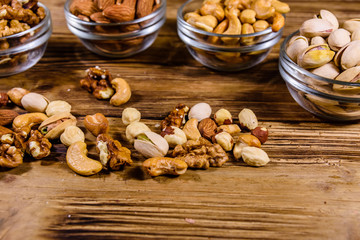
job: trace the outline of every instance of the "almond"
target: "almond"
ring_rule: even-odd
[[[135,9],[123,4],[119,5],[114,5],[110,6],[103,10],[102,14],[107,18],[108,18],[115,22],[124,22],[134,20],[135,16]]]
[[[107,18],[104,16],[103,16],[102,12],[95,12],[97,13],[92,13],[94,14],[90,15],[90,19],[94,21],[94,22],[101,23],[111,23],[111,21]]]
[[[70,6],[70,12],[75,15],[80,15],[89,16],[99,11],[97,5],[90,0],[74,0]]]
[[[137,4],[136,17],[139,18],[149,15],[152,11],[153,10],[154,0],[138,0]]]
[[[108,7],[115,4],[115,0],[95,0],[94,2],[98,7],[101,10],[103,10]]]
[[[0,110],[0,126],[10,125],[13,121],[19,114],[15,111],[7,109],[4,109]]]

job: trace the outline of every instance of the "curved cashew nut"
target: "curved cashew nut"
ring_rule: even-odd
[[[256,13],[256,18],[259,19],[267,19],[273,16],[275,12],[275,8],[272,5],[271,0],[258,0],[254,1],[251,7]]]
[[[205,16],[201,16],[194,19],[194,26],[198,28],[208,32],[212,32],[213,30],[218,24],[217,18],[211,15],[207,15]]]
[[[228,27],[228,23],[229,23],[228,19],[224,19],[222,22],[217,25],[213,32],[213,33],[222,34]],[[210,36],[208,39],[208,40],[210,43],[215,44],[219,41],[219,37],[214,36]]]
[[[272,30],[275,32],[279,31],[285,24],[285,19],[281,13],[275,12],[274,18],[273,19]]]
[[[164,174],[173,175],[180,175],[185,173],[187,169],[188,165],[182,160],[176,158],[162,157],[152,157],[154,158],[150,158],[143,162],[143,168],[149,175],[153,176],[166,175]]]
[[[130,99],[131,95],[131,89],[129,85],[124,79],[120,78],[116,78],[112,80],[111,81],[112,86],[116,91],[116,93],[112,96],[110,100],[110,104],[115,105],[113,106],[118,106],[125,103]]]
[[[217,18],[218,21],[222,21],[224,18],[225,13],[224,12],[222,5],[220,3],[213,1],[205,1],[200,10],[201,15],[205,16],[207,15],[211,15]]]
[[[18,130],[27,128],[30,132],[30,128],[38,124],[40,124],[45,120],[48,118],[44,113],[41,113],[38,112],[34,113],[28,113],[17,116],[14,120],[12,125],[16,132]]]
[[[229,20],[229,26],[228,28],[223,34],[237,35],[241,33],[241,23],[238,17],[240,13],[240,11],[236,8],[231,8],[230,10],[226,11],[226,16]],[[239,38],[223,37],[221,39],[225,44],[229,44],[230,45],[235,44],[238,42]]]
[[[82,142],[79,141],[72,144],[70,146],[67,151],[66,156],[67,165],[75,172],[81,175],[83,175],[87,176],[95,174],[102,170],[102,164],[98,161],[91,159],[87,157],[87,147],[86,143]]]
[[[284,14],[289,12],[290,10],[290,8],[288,4],[280,1],[278,0],[272,0],[271,3],[274,8],[275,8],[276,12],[278,12]]]

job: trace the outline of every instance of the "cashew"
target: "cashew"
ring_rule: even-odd
[[[194,26],[198,28],[208,32],[212,32],[215,27],[217,26],[218,22],[217,18],[211,15],[207,15],[205,16],[201,16],[195,19],[194,20]]]
[[[198,129],[198,120],[196,118],[192,118],[187,121],[183,128],[183,132],[184,132],[188,140],[198,140],[201,136],[201,135]]]
[[[224,18],[224,11],[222,6],[220,3],[213,1],[205,1],[200,9],[200,11],[201,15],[205,16],[207,15],[211,15],[217,18],[218,21],[222,21]]]
[[[137,122],[133,122],[127,126],[125,131],[127,140],[131,143],[133,143],[135,138],[139,135],[145,132],[150,131],[151,131],[149,127],[145,124],[141,122],[139,122],[135,121]]]
[[[120,78],[116,78],[112,80],[111,81],[112,86],[115,90],[117,92],[112,96],[110,100],[110,104],[115,105],[113,106],[118,106],[125,103],[130,100],[131,94],[131,89],[129,85],[124,79]]]
[[[65,146],[69,146],[73,143],[78,142],[83,142],[85,141],[85,137],[83,132],[79,127],[75,126],[68,126],[62,134],[61,134],[60,138],[61,144],[62,142]]]
[[[255,32],[255,31],[252,25],[248,23],[244,23],[242,27],[242,34],[251,34]],[[245,45],[251,45],[253,42],[254,41],[254,37],[242,37],[241,39],[241,43]]]
[[[187,169],[188,165],[182,160],[176,158],[162,157],[153,157],[155,158],[150,158],[143,162],[143,168],[149,175],[153,176],[166,175],[164,174],[173,175],[180,175],[185,173]]]
[[[72,144],[71,144],[67,151],[66,156],[67,165],[75,172],[81,175],[83,175],[87,176],[95,174],[102,170],[102,164],[98,161],[91,159],[87,157],[87,152],[88,152],[86,148],[87,147],[86,143],[82,142],[76,142]]]
[[[229,23],[228,19],[224,19],[222,22],[217,25],[213,32],[213,33],[222,34],[228,27],[228,23]],[[213,44],[217,44],[218,43],[219,37],[214,36],[210,36],[208,39],[209,42]]]
[[[274,18],[273,19],[272,30],[275,32],[279,31],[280,29],[284,27],[285,23],[285,19],[281,13],[275,12]]]
[[[289,12],[290,10],[290,8],[288,4],[277,0],[272,0],[271,3],[274,8],[275,8],[276,12],[278,12],[282,14],[285,14]]]
[[[228,28],[223,34],[237,35],[241,33],[241,23],[238,17],[240,12],[239,10],[235,8],[231,8],[230,10],[226,11],[226,16],[229,20],[229,26]],[[239,38],[229,37],[222,37],[221,40],[226,44],[232,45],[237,43],[239,40]]]
[[[195,22],[198,17],[200,17],[200,14],[197,12],[189,12],[184,15],[184,20],[188,23],[193,26],[195,26]]]
[[[122,122],[126,125],[128,125],[132,123],[133,122],[140,121],[141,117],[141,113],[135,108],[128,107],[130,108],[125,108],[122,113]]]
[[[256,21],[253,25],[253,27],[255,32],[259,32],[263,31],[269,27],[269,23],[267,21],[263,20],[260,20]]]
[[[256,22],[256,17],[255,19],[256,13],[254,10],[250,9],[246,9],[242,11],[240,15],[240,19],[242,23],[247,23],[252,24]]]
[[[30,128],[41,123],[48,118],[44,113],[26,113],[28,114],[23,114],[16,117],[13,122],[13,125],[12,125],[16,132],[16,130],[19,130],[25,128],[29,128],[29,132],[30,130]]]
[[[84,125],[87,130],[91,132],[94,136],[98,136],[100,134],[104,133],[108,133],[109,129],[109,123],[107,118],[101,113],[97,113],[93,115],[87,115],[84,119]]]
[[[251,7],[256,13],[256,18],[258,19],[262,19],[264,20],[269,18],[273,16],[275,12],[275,8],[272,5],[272,1],[270,0],[256,0],[252,3]]]
[[[22,88],[11,88],[7,93],[11,101],[15,103],[17,105],[21,107],[22,107],[21,100],[23,96],[31,92],[27,90]]]

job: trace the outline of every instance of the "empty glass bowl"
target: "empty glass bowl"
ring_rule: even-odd
[[[345,121],[360,120],[360,83],[356,82],[349,82],[334,80],[316,75],[301,67],[291,60],[286,53],[286,48],[289,42],[292,37],[300,33],[297,31],[288,36],[281,45],[279,61],[279,70],[282,77],[285,81],[288,89],[290,93],[297,103],[305,109],[318,117],[334,121]]]
[[[19,33],[4,37],[0,37],[0,45],[6,44],[8,48],[4,49],[1,45],[0,48],[0,77],[8,76],[25,71],[35,65],[42,57],[46,49],[47,44],[52,32],[51,17],[49,9],[42,3],[38,3],[39,6],[44,8],[46,16],[40,23],[33,27],[25,31]]]
[[[159,8],[150,14],[146,16],[132,21],[116,23],[100,23],[84,21],[72,14],[69,10],[72,0],[67,0],[64,9],[68,27],[71,32],[78,37],[87,49],[97,54],[107,57],[122,58],[130,56],[145,50],[150,47],[155,40],[161,27],[165,23],[166,17],[166,0],[161,0],[161,4]]]
[[[203,0],[189,0],[180,7],[177,14],[177,31],[180,38],[186,45],[188,50],[193,57],[202,64],[210,68],[221,71],[238,71],[250,68],[258,64],[264,60],[270,52],[272,48],[281,38],[283,29],[277,32],[273,32],[271,27],[263,31],[251,34],[239,35],[232,35],[218,34],[201,30],[191,25],[184,20],[184,15],[189,12],[193,12],[201,7]],[[226,45],[221,41],[212,41],[217,38],[227,38],[229,42],[235,42],[235,44],[230,45]]]

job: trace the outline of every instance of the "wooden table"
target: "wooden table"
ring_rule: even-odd
[[[90,177],[79,176],[69,169],[65,160],[66,147],[55,142],[52,154],[45,159],[36,161],[25,158],[25,163],[12,170],[0,170],[0,239],[237,239],[360,239],[360,124],[355,123],[349,124],[331,123],[320,120],[301,108],[291,97],[278,71],[279,42],[263,63],[249,70],[237,73],[225,73],[213,71],[196,62],[189,54],[176,32],[176,11],[184,1],[168,1],[167,20],[154,44],[147,51],[125,59],[109,59],[95,55],[85,49],[77,38],[67,29],[63,11],[64,1],[47,0],[45,4],[51,9],[53,21],[53,33],[44,56],[38,64],[26,72],[1,79],[0,91],[6,91],[13,87],[21,87],[43,94],[51,100],[66,99],[72,106],[72,112],[78,119],[78,125],[83,127],[83,119],[85,115],[101,112],[109,118],[111,126],[110,134],[125,145],[133,149],[125,140],[125,126],[120,119],[124,107],[134,107],[141,111],[143,121],[155,131],[160,131],[156,126],[176,104],[182,102],[191,106],[198,102],[207,102],[216,110],[225,106],[235,117],[243,107],[251,108],[257,115],[261,125],[268,128],[270,132],[269,140],[262,146],[272,160],[269,164],[261,168],[248,167],[242,162],[230,161],[220,168],[211,168],[207,170],[189,170],[180,177],[147,177],[140,168],[143,158],[133,150],[134,165],[123,170],[109,173],[104,172]],[[133,92],[132,100],[120,107],[113,107],[106,101],[99,101],[80,87],[79,81],[84,75],[84,70],[97,64],[128,80]],[[340,19],[359,18],[360,1],[289,1],[292,11],[288,14],[284,36],[288,35],[299,27],[301,23],[323,8],[333,11]],[[94,137],[87,131],[86,139],[93,157],[95,152]]]

